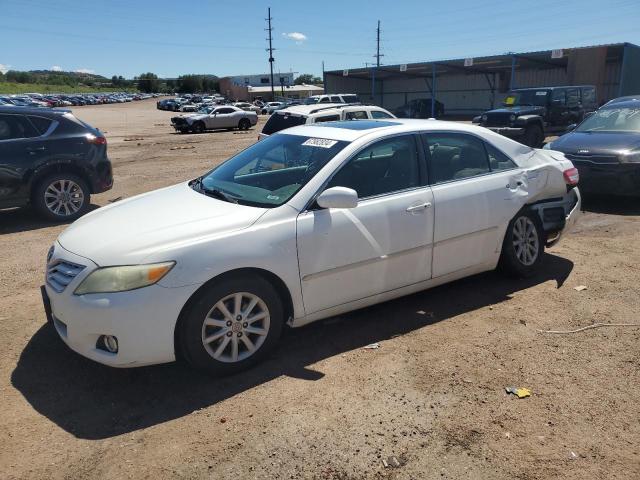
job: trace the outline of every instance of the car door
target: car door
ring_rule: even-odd
[[[19,206],[27,202],[29,193],[27,187],[26,177],[41,160],[46,153],[44,142],[37,138],[40,134],[24,115],[14,114],[0,114],[0,208]]]
[[[358,192],[359,200],[357,207],[352,209],[329,209],[311,208],[298,216],[297,226],[298,257],[305,308],[308,314],[429,279],[431,275],[431,251],[433,235],[433,197],[430,189],[425,183],[425,172],[416,137],[412,135],[402,135],[379,141],[363,149],[336,172],[325,188],[340,186],[351,188]]]
[[[227,107],[219,109],[217,117],[218,125],[217,129],[218,128],[230,128],[237,127],[241,113],[232,108]]]
[[[434,278],[493,262],[500,251],[502,239],[509,221],[523,205],[527,198],[527,181],[523,171],[510,159],[496,148],[478,137],[468,134],[441,132],[421,135],[429,168],[429,179],[432,188],[434,207],[434,235],[432,272]]]

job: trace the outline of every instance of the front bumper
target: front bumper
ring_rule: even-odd
[[[572,159],[572,161],[579,172],[580,178],[580,187],[583,192],[589,194],[613,195],[635,197],[640,197],[640,164],[636,163],[621,163],[601,164],[590,162],[585,162]]]
[[[50,264],[60,260],[86,266],[61,293],[47,283],[44,288],[43,299],[47,311],[47,299],[50,305],[48,313],[61,339],[74,351],[92,360],[113,367],[131,367],[170,362],[175,360],[174,332],[176,322],[182,308],[198,286],[171,288],[155,285],[127,292],[80,295],[73,295],[74,289],[98,266],[87,259],[69,252],[57,243]],[[97,340],[102,335],[112,335],[118,338],[118,353],[110,353],[97,347]]]
[[[494,132],[510,138],[516,138],[521,136],[525,133],[525,128],[517,127],[498,127],[491,126],[485,127]]]

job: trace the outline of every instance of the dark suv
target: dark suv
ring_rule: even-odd
[[[19,207],[31,204],[42,216],[55,221],[71,221],[85,213],[90,203],[90,194],[104,192],[112,187],[113,181],[111,164],[107,156],[107,139],[96,129],[79,120],[68,110],[0,107],[0,209]]]
[[[473,122],[532,147],[541,147],[547,134],[565,131],[568,125],[580,122],[586,113],[597,110],[596,90],[594,86],[564,86],[562,87],[548,87],[517,89],[509,92],[503,103],[503,108],[496,109],[485,112],[480,116],[474,118]]]

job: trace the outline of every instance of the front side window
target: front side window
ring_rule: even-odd
[[[419,162],[415,138],[411,134],[389,139],[380,141],[371,146],[367,147],[354,157],[336,173],[329,183],[327,188],[338,186],[350,188],[357,192],[359,198],[363,198],[390,193],[420,186]]]
[[[442,183],[490,173],[489,163],[483,143],[480,139],[466,134],[446,133],[431,133],[422,136],[427,148],[425,152],[429,160],[430,170],[430,180],[432,184]]]
[[[559,101],[561,106],[562,105],[566,105],[566,91],[562,89],[554,89],[552,95],[552,100],[555,101]]]
[[[579,90],[576,88],[566,89],[567,101],[567,106],[570,107],[575,107],[580,103]]]
[[[331,101],[329,97],[323,97],[316,103],[331,103]]]
[[[294,135],[276,134],[256,143],[225,162],[201,178],[201,182],[193,181],[191,187],[205,194],[209,194],[217,198],[224,197],[238,204],[270,208],[284,204],[298,192],[328,162],[349,143],[348,142]]]

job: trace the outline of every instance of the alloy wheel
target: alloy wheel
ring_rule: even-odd
[[[534,264],[539,254],[539,242],[537,229],[533,221],[525,215],[517,219],[513,227],[513,244],[516,256],[523,265],[528,266]]]
[[[53,182],[46,187],[44,194],[45,204],[48,210],[57,216],[69,216],[75,214],[82,208],[85,199],[83,190],[77,183],[71,180],[60,179]]]
[[[270,313],[265,303],[259,296],[246,292],[238,292],[227,296],[218,301],[208,312],[203,322],[202,331],[202,342],[208,354],[216,360],[226,363],[234,363],[244,360],[254,354],[262,346],[268,335],[270,323]]]

